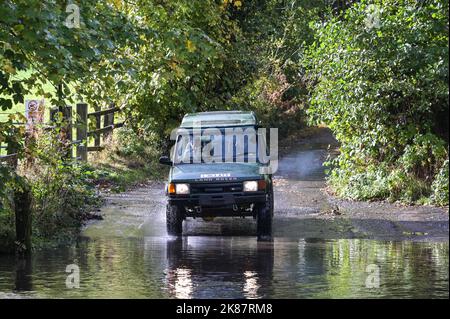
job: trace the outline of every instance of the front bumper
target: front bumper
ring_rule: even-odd
[[[250,216],[254,214],[249,208],[255,205],[264,204],[266,201],[266,194],[263,190],[258,192],[246,193],[242,192],[232,193],[202,194],[180,195],[173,195],[169,196],[168,201],[170,205],[182,206],[188,208],[186,211],[186,216],[197,216],[201,215],[216,216],[232,216],[236,215],[243,216]]]
[[[256,192],[248,193],[240,192],[238,193],[210,194],[177,195],[173,195],[169,196],[169,203],[172,204],[200,206],[207,207],[211,207],[227,205],[233,205],[257,203],[264,203],[266,199],[266,192]]]

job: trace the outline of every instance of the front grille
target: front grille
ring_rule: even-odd
[[[238,183],[234,182],[235,183],[198,183],[192,184],[190,185],[191,189],[191,194],[200,194],[211,193],[209,194],[218,193],[227,193],[242,192],[243,188],[242,183]]]

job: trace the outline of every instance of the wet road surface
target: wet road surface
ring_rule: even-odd
[[[105,220],[89,222],[76,246],[39,250],[28,259],[19,262],[13,257],[0,256],[0,298],[34,297],[71,298],[335,298],[448,298],[448,265],[449,257],[448,234],[448,210],[430,207],[403,207],[385,203],[355,203],[335,199],[324,192],[324,176],[322,164],[327,154],[326,147],[335,143],[328,134],[319,134],[291,148],[280,160],[280,168],[275,177],[275,202],[274,241],[257,243],[255,236],[255,221],[250,218],[223,218],[212,221],[190,220],[184,223],[184,236],[180,240],[167,236],[165,229],[165,202],[162,183],[151,183],[129,192],[107,196],[107,204],[101,209]],[[70,264],[78,265],[80,272],[80,288],[66,288],[66,267]]]

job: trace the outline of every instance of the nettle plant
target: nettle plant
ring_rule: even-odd
[[[340,195],[357,199],[385,198],[389,197],[393,200],[412,201],[423,200],[431,195],[433,182],[441,172],[448,157],[448,122],[437,127],[440,118],[448,117],[448,2],[441,0],[423,2],[410,0],[381,0],[357,2],[342,14],[331,18],[327,22],[315,24],[316,36],[315,42],[308,50],[305,63],[311,83],[311,101],[308,113],[313,123],[324,123],[332,129],[342,144],[341,153],[333,163],[336,168],[331,175],[331,183]]]

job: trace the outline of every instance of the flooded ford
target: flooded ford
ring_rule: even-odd
[[[178,240],[162,237],[82,239],[76,246],[70,248],[46,250],[34,254],[32,258],[18,262],[12,257],[0,257],[0,298],[7,298],[175,298],[403,298],[448,298],[448,243],[381,241],[358,239],[340,239],[336,240],[297,238],[277,238],[271,243],[255,241],[253,237],[234,237],[194,236]],[[80,273],[80,287],[69,290],[66,286],[66,267],[71,264],[78,265]],[[379,274],[379,284],[372,287],[370,277],[374,274]]]
[[[0,298],[335,298],[449,298],[449,275],[448,214],[444,209],[429,207],[406,207],[385,203],[350,202],[336,199],[326,194],[322,163],[328,151],[324,145],[333,145],[333,140],[327,134],[316,136],[312,143],[299,144],[280,158],[280,169],[274,176],[275,203],[273,225],[273,241],[256,241],[256,224],[254,218],[228,217],[188,219],[183,224],[183,236],[168,236],[166,227],[164,183],[152,182],[125,193],[108,195],[106,203],[101,212],[104,219],[88,223],[76,244],[67,247],[36,250],[29,258],[19,259],[13,256],[0,256]],[[79,277],[78,285],[71,285],[74,274]]]

